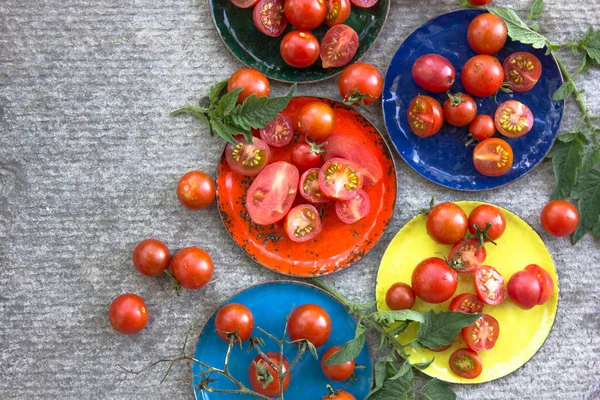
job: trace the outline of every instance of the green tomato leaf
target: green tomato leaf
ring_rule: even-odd
[[[430,360],[426,362],[418,363],[413,364],[414,367],[420,370],[423,370],[427,368],[434,362],[435,358],[435,357]]]
[[[210,106],[211,108],[215,105],[218,98],[222,91],[224,90],[228,83],[228,80],[224,80],[215,84],[209,88],[209,94],[208,94],[210,102]]]
[[[537,19],[540,17],[544,10],[544,0],[535,0],[532,5],[530,9],[530,13],[528,19],[531,20]]]
[[[560,101],[564,100],[570,96],[574,91],[575,90],[575,86],[572,81],[569,80],[561,85],[554,93],[552,96],[552,100],[555,101]]]
[[[556,142],[549,156],[552,160],[553,169],[556,182],[554,189],[551,195],[551,199],[563,199],[569,197],[570,194],[577,181],[577,176],[583,160],[582,156],[584,149],[583,143],[577,138],[567,142]]]
[[[214,131],[224,140],[235,145],[237,144],[233,136],[237,132],[231,131],[229,127],[218,119],[217,117],[210,118],[210,125],[213,131]]]
[[[243,89],[241,88],[237,88],[232,91],[227,93],[220,98],[216,107],[215,112],[219,115],[224,116],[228,116],[233,110],[236,106],[237,101],[240,93]]]
[[[228,115],[235,124],[248,131],[252,128],[265,128],[267,122],[271,121],[287,106],[297,88],[295,83],[284,97],[274,97],[270,98],[266,96],[258,97],[251,95],[245,99],[243,103],[236,106]]]
[[[421,393],[429,400],[456,400],[456,395],[450,387],[450,385],[446,382],[441,381],[437,379],[433,378],[423,385],[421,389]]]
[[[398,380],[393,381],[387,380],[384,384],[382,388],[374,394],[367,398],[369,399],[382,400],[392,400],[407,399],[409,392],[412,388],[411,383]]]
[[[583,39],[579,44],[580,47],[585,50],[588,56],[592,59],[595,64],[600,64],[600,30],[596,30],[595,31],[593,27],[589,27]]]
[[[575,75],[580,74],[587,73],[594,62],[594,60],[586,53],[582,59],[582,61],[579,68],[576,72]]]
[[[600,171],[593,169],[580,175],[578,183],[573,189],[570,196],[578,201],[578,206],[580,214],[580,222],[572,238],[573,245],[582,238],[589,229],[593,229],[597,231],[596,227],[600,220]]]
[[[411,310],[398,310],[396,311],[379,311],[372,314],[371,313],[371,317],[375,319],[378,323],[385,324],[389,325],[398,322],[407,321],[411,321],[424,322],[425,318],[423,313]]]
[[[365,343],[365,336],[363,332],[356,337],[350,341],[346,342],[341,350],[334,354],[324,362],[324,365],[331,366],[345,363],[354,359],[359,355],[363,348]]]
[[[425,318],[421,324],[417,333],[417,342],[422,346],[429,349],[438,349],[451,343],[462,328],[469,325],[481,317],[482,314],[467,314],[459,312],[447,311],[441,311],[435,314],[432,309],[428,312],[423,314]]]
[[[570,131],[572,132],[567,132],[562,134],[557,137],[558,140],[562,142],[567,143],[572,141],[578,137],[580,132],[576,131]]]
[[[508,30],[508,35],[514,40],[526,44],[532,45],[532,47],[540,49],[550,45],[550,42],[542,35],[534,31],[527,26],[512,9],[501,7],[495,8],[488,8],[488,11],[502,18],[506,23]]]
[[[478,8],[480,7],[473,4],[468,0],[459,0],[459,4],[463,7],[468,8]]]
[[[600,162],[600,146],[594,145],[587,148],[584,154],[583,159],[583,164],[581,169],[581,173],[584,173],[595,168]]]
[[[597,222],[592,231],[592,235],[596,238],[599,238],[600,236],[600,221]]]

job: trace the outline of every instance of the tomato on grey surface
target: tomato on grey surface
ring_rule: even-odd
[[[189,171],[180,178],[177,188],[177,196],[181,204],[187,208],[193,210],[198,210],[206,208],[214,201],[216,194],[216,186],[214,180],[207,174],[202,171]]]
[[[366,146],[353,136],[341,133],[337,133],[327,137],[327,142],[324,147],[325,152],[324,157],[325,161],[335,158],[342,158],[352,161],[360,167],[363,173],[364,181],[363,185],[367,187],[371,186],[378,182],[383,176],[383,170],[380,163],[377,158]]]
[[[124,334],[134,334],[140,332],[147,325],[148,319],[148,313],[146,305],[142,298],[136,294],[126,293],[114,299],[109,309],[109,320],[113,328],[118,332]]]
[[[322,193],[331,199],[340,200],[350,200],[356,197],[356,194],[361,190],[363,183],[363,176],[361,168],[352,161],[340,158],[332,158],[326,162],[321,168],[319,172],[319,185]]]
[[[553,200],[546,204],[541,211],[540,221],[544,229],[549,233],[557,237],[561,237],[569,235],[575,231],[579,223],[580,216],[578,210],[570,203],[564,200]]]
[[[322,231],[321,219],[318,211],[314,206],[307,204],[301,204],[291,209],[285,217],[284,229],[288,237],[295,242],[305,242],[314,238]]]
[[[257,97],[270,96],[270,83],[264,74],[257,70],[249,68],[242,68],[232,74],[228,81],[227,87],[227,91],[230,92],[241,87],[242,91],[238,95],[237,103],[240,104],[250,95],[255,94]]]
[[[355,197],[349,200],[341,201],[337,201],[335,205],[336,216],[343,222],[347,224],[352,224],[360,220],[370,213],[370,200],[368,195],[365,191],[361,190],[356,193]]]
[[[412,76],[418,86],[428,91],[435,93],[442,93],[448,91],[453,84],[456,78],[456,73],[454,68],[450,61],[444,57],[437,54],[425,54],[418,58],[413,65],[412,70]]]
[[[142,241],[134,248],[132,257],[134,266],[139,272],[146,276],[155,277],[160,275],[170,266],[171,256],[169,249],[166,244],[159,240],[150,238]]]
[[[206,251],[196,246],[191,246],[182,249],[176,253],[171,262],[171,270],[174,277],[184,288],[192,290],[200,289],[208,283],[213,276],[214,268],[212,259]]]
[[[271,157],[271,152],[267,143],[261,139],[254,137],[252,143],[248,143],[241,135],[235,137],[237,144],[228,143],[225,150],[226,160],[228,164],[234,171],[246,176],[255,176],[268,164]]]

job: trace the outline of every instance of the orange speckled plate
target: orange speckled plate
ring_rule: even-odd
[[[358,139],[376,155],[384,172],[383,178],[376,184],[365,189],[370,198],[371,210],[366,217],[352,225],[343,224],[335,214],[334,201],[316,207],[321,211],[323,231],[312,240],[302,243],[293,242],[284,234],[283,221],[267,226],[259,226],[252,223],[247,213],[245,202],[246,193],[253,179],[243,176],[231,170],[226,161],[224,152],[218,169],[217,184],[218,205],[223,222],[233,239],[253,260],[266,267],[282,274],[299,277],[323,276],[346,268],[359,260],[373,248],[382,235],[391,220],[396,198],[396,180],[395,167],[391,153],[385,141],[375,127],[357,111],[336,101],[321,98],[299,97],[291,100],[288,106],[283,112],[293,118],[301,106],[311,101],[321,100],[333,107],[336,117],[336,122],[333,133],[342,133],[351,135]],[[290,145],[280,148],[272,148],[272,161],[290,161],[290,151],[293,144],[299,140],[298,134]],[[299,204],[301,197],[297,196],[295,204]]]

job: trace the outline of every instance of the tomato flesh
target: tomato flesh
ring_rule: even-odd
[[[409,126],[416,135],[423,138],[433,135],[438,132],[442,126],[444,121],[442,108],[439,102],[430,96],[418,95],[411,102],[408,107],[407,115]]]
[[[259,1],[254,8],[253,13],[253,20],[256,27],[263,33],[269,36],[274,37],[280,36],[285,30],[288,24],[288,22],[284,12],[284,4],[285,0],[259,0]]]
[[[292,119],[288,116],[284,114],[279,114],[275,119],[267,123],[265,128],[259,130],[260,137],[270,146],[277,147],[282,147],[288,144],[292,141],[294,134],[294,130],[292,124]]]
[[[531,272],[535,274],[540,284],[541,288],[541,294],[537,304],[541,305],[547,302],[551,297],[553,293],[554,289],[554,283],[552,278],[548,272],[538,265],[534,264],[531,264],[527,266],[526,265],[525,270]]]
[[[310,240],[317,236],[322,230],[321,219],[318,211],[313,205],[303,204],[292,208],[286,216],[285,221],[284,228],[287,235],[293,242],[305,242]]]
[[[478,247],[479,241],[474,238],[468,238],[456,243],[451,249],[448,258],[450,265],[454,269],[460,274],[465,274],[474,272],[478,268],[480,267],[485,260],[487,255],[486,252],[485,247]]]
[[[249,8],[255,5],[258,1],[259,0],[231,0],[232,3],[236,6],[240,8]]]
[[[363,174],[365,187],[371,186],[378,182],[383,176],[383,170],[380,163],[375,155],[363,144],[357,139],[350,135],[339,133],[327,137],[327,143],[324,147],[325,152],[324,157],[325,161],[335,158],[341,158],[349,160],[358,165],[361,169]]]
[[[320,51],[320,46],[316,37],[311,33],[307,31],[300,31],[294,30],[285,35],[280,44],[280,52],[282,57],[287,64],[296,68],[305,68],[314,64],[319,57]]]
[[[353,4],[359,7],[368,8],[374,6],[376,3],[377,5],[378,0],[351,0],[352,4]]]
[[[359,43],[359,38],[357,33],[350,27],[344,24],[340,24],[334,26],[328,30],[322,40],[320,54],[323,68],[338,67],[346,65],[355,56]]]
[[[361,189],[363,184],[363,179],[362,170],[354,162],[340,158],[332,158],[325,163],[320,169],[318,179],[321,192],[330,198],[337,200],[352,200]]]
[[[482,174],[488,176],[500,176],[505,174],[512,168],[513,162],[513,154],[512,147],[504,140],[497,138],[490,138],[479,143],[475,148],[473,152],[473,160],[475,168]]]
[[[368,195],[364,190],[359,190],[353,199],[349,200],[335,202],[335,209],[337,217],[343,222],[347,224],[352,224],[364,218],[370,211],[370,200]]]
[[[478,354],[470,349],[465,348],[457,350],[450,356],[449,363],[451,370],[458,376],[468,379],[473,379],[479,376],[483,369],[481,358]]]
[[[448,59],[436,54],[425,54],[418,58],[413,65],[411,73],[414,80],[421,88],[434,93],[443,93],[450,89],[456,78],[456,73],[454,68]]]
[[[461,330],[462,335],[468,348],[476,352],[480,352],[485,350],[489,350],[494,347],[499,335],[499,323],[494,317],[488,314],[484,314],[481,318]]]
[[[332,26],[344,23],[349,16],[351,11],[351,5],[350,0],[327,0],[327,14],[325,24],[329,26]]]
[[[449,310],[459,312],[470,314],[474,314],[482,312],[484,307],[484,303],[475,295],[470,293],[463,293],[453,298],[449,306]]]
[[[510,100],[501,104],[496,111],[495,116],[495,121],[496,129],[503,135],[510,138],[516,138],[525,135],[532,129],[534,122],[533,114],[527,106],[520,102],[515,100]]]
[[[319,168],[311,168],[303,173],[300,179],[300,195],[306,200],[314,204],[323,203],[327,202],[330,200],[321,192],[318,180]]]
[[[480,300],[489,305],[496,305],[500,304],[504,301],[507,292],[504,283],[504,279],[500,273],[492,267],[484,265],[475,271],[475,286],[477,294]]]
[[[244,138],[236,136],[237,144],[228,143],[226,149],[226,160],[228,164],[234,171],[247,176],[255,176],[268,164],[271,157],[271,152],[269,146],[261,139],[257,138],[253,138],[252,144],[248,143]]]
[[[533,88],[540,78],[542,71],[542,66],[538,58],[533,54],[526,52],[517,52],[510,55],[504,60],[503,65],[505,76],[505,80],[509,85],[511,90],[518,92],[524,92]]]

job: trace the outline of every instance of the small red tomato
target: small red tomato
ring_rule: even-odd
[[[170,251],[164,242],[154,239],[146,239],[139,243],[135,248],[133,252],[133,263],[136,269],[141,273],[147,276],[154,277],[161,275],[169,266],[171,259]]]
[[[191,210],[198,210],[206,208],[214,201],[216,193],[216,186],[214,180],[207,174],[201,171],[190,171],[182,176],[178,182],[177,191],[177,196],[182,205]]]
[[[517,52],[508,56],[503,63],[503,67],[505,74],[505,80],[509,85],[511,90],[518,92],[524,92],[530,90],[536,84],[540,77],[542,72],[542,66],[538,58],[533,54],[526,52]]]
[[[415,294],[411,286],[403,282],[397,282],[388,289],[386,293],[386,305],[392,310],[396,310],[411,309],[415,302]]]
[[[572,234],[576,229],[578,225],[580,216],[577,209],[570,203],[564,200],[553,200],[545,205],[541,212],[540,220],[542,225],[547,232],[555,236],[560,237],[566,236]]]
[[[449,310],[459,312],[470,314],[474,314],[482,312],[484,307],[484,303],[475,295],[470,293],[463,293],[453,298],[449,306]]]
[[[412,274],[411,281],[411,285],[415,295],[424,301],[431,303],[440,303],[444,302],[452,297],[457,289],[458,283],[457,273],[447,265],[445,261],[436,257],[431,257],[420,262],[415,268]]]
[[[483,97],[487,97],[492,95],[500,89],[504,80],[504,72],[502,66],[497,58],[489,55],[476,55],[466,62],[461,73],[461,81],[466,91],[474,96]]]
[[[356,53],[359,43],[359,37],[355,30],[348,26],[341,23],[330,28],[322,39],[321,44],[320,56],[322,61],[323,68],[337,67],[341,67],[349,63]]]
[[[337,201],[335,205],[336,216],[343,222],[347,224],[352,224],[360,220],[369,214],[370,210],[370,199],[367,193],[363,190],[359,190],[353,199],[342,201]]]
[[[329,338],[332,328],[332,322],[330,316],[324,308],[316,304],[305,304],[294,309],[290,315],[288,322],[288,332],[289,336],[292,341],[297,341],[302,339],[310,341],[315,347],[319,347],[325,343]]]
[[[497,138],[490,138],[479,143],[475,148],[473,152],[473,160],[475,168],[482,174],[488,176],[500,176],[505,174],[512,168],[513,162],[513,151],[511,146],[504,140]]]
[[[497,305],[502,303],[506,296],[506,289],[504,286],[504,279],[500,273],[495,269],[493,267],[484,265],[475,271],[475,289],[480,300],[489,305]]]
[[[491,55],[501,50],[506,42],[508,35],[508,29],[503,19],[496,15],[489,13],[485,13],[475,17],[468,27],[467,38],[470,47],[477,53]]]
[[[373,6],[379,1],[377,0],[351,0],[352,4],[356,5],[356,6],[364,8],[368,8]]]
[[[469,0],[470,3],[474,5],[479,6],[485,5],[490,3],[494,0]]]
[[[302,30],[311,30],[316,28],[323,23],[327,15],[327,6],[325,0],[285,0],[284,11],[287,19],[295,28]]]
[[[319,168],[311,168],[303,173],[300,179],[299,192],[302,197],[309,202],[313,204],[324,203],[328,202],[330,200],[321,192],[318,180]]]
[[[480,141],[491,138],[495,134],[496,130],[494,120],[490,115],[477,115],[473,121],[469,125],[469,132],[472,136]]]
[[[349,16],[351,11],[351,5],[350,0],[327,0],[327,10],[328,8],[325,24],[329,26],[332,26],[344,23]]]
[[[291,162],[301,171],[320,167],[323,162],[322,154],[326,151],[322,148],[326,143],[320,145],[307,139],[307,142],[300,142],[294,145],[293,146],[291,152]]]
[[[534,264],[531,264],[527,266],[526,265],[525,270],[534,273],[540,283],[541,289],[541,294],[537,304],[541,305],[547,302],[551,297],[553,293],[554,289],[554,283],[552,278],[548,272],[538,265]]]
[[[527,106],[520,102],[515,100],[508,100],[500,105],[497,109],[495,115],[495,121],[496,129],[503,135],[510,138],[517,138],[526,134],[532,129],[534,122],[533,114]]]
[[[267,123],[265,128],[259,130],[259,135],[269,146],[276,147],[284,147],[292,141],[294,133],[292,118],[284,114],[279,114],[275,119]]]
[[[431,136],[438,132],[442,126],[444,121],[443,112],[442,108],[439,102],[430,96],[421,95],[417,95],[411,102],[408,107],[407,116],[409,126],[413,132],[420,137],[426,137]]]
[[[455,69],[448,59],[436,54],[425,54],[418,58],[413,65],[412,70],[412,77],[419,86],[425,90],[435,93],[442,93],[448,91],[453,84],[456,78]]]
[[[231,0],[232,3],[236,6],[240,8],[249,8],[255,5],[258,1],[259,0]]]
[[[270,96],[270,83],[264,74],[254,69],[246,68],[242,68],[232,74],[228,81],[227,91],[230,92],[241,87],[242,91],[239,93],[237,103],[240,104],[250,95],[254,93],[257,97]]]
[[[478,239],[472,238],[466,238],[457,243],[452,247],[448,256],[448,261],[451,267],[456,270],[460,274],[465,274],[474,272],[478,268],[480,267],[485,260],[487,255],[485,247],[478,247]]]
[[[117,332],[125,334],[134,334],[139,332],[147,325],[148,319],[148,312],[145,304],[142,298],[137,295],[130,293],[126,293],[114,299],[109,309],[109,319],[112,326]]]
[[[344,348],[341,346],[333,346],[325,352],[322,357],[321,364],[321,368],[325,376],[329,379],[335,381],[345,381],[353,375],[355,367],[355,360],[352,360],[345,363],[333,365],[325,365],[326,361],[334,354],[338,352]]]
[[[449,202],[439,204],[432,208],[427,217],[426,228],[430,237],[440,244],[454,245],[463,239],[466,233],[468,222],[466,214],[460,207],[453,203]]]
[[[330,387],[330,393],[322,397],[322,400],[356,400],[356,398],[351,394],[347,392],[340,389],[334,391]]]
[[[285,392],[291,380],[291,374],[287,373],[281,385],[279,375],[276,369],[269,363],[259,355],[251,363],[248,370],[250,385],[255,392],[270,397],[274,397],[280,395],[280,387],[284,393]],[[285,374],[289,370],[290,365],[287,359],[283,356],[283,362],[281,362],[280,354],[275,352],[266,352],[265,354],[270,361],[276,366],[282,366],[282,374]],[[256,367],[259,363],[270,373],[265,375],[258,372],[257,367]],[[270,377],[272,381],[268,383]]]
[[[253,138],[252,143],[248,143],[242,136],[235,136],[237,144],[228,143],[225,151],[226,161],[233,171],[246,176],[254,176],[259,174],[269,163],[271,156],[271,150],[267,143],[261,139],[257,138]]]
[[[318,211],[314,206],[307,204],[301,204],[291,209],[285,217],[284,229],[288,237],[294,242],[306,242],[316,237],[322,230],[321,219]]]
[[[497,240],[502,236],[506,228],[506,220],[502,211],[497,207],[488,204],[484,204],[477,207],[469,214],[468,225],[469,232],[472,234],[479,232],[485,232],[484,238],[486,239]]]
[[[273,37],[278,37],[284,32],[288,24],[288,21],[284,12],[284,6],[285,0],[259,0],[259,1],[254,8],[253,13],[253,21],[258,30],[266,35]]]
[[[192,290],[198,289],[206,285],[212,277],[214,269],[212,260],[210,256],[207,252],[200,248],[192,246],[180,250],[173,258],[171,265],[171,269],[174,276],[181,285],[186,288]]]
[[[461,93],[452,94],[448,93],[448,98],[445,102],[443,108],[445,121],[449,124],[456,127],[462,127],[467,125],[475,119],[477,112],[477,105],[471,96]]]
[[[251,336],[254,328],[254,318],[252,313],[249,308],[242,304],[236,303],[231,303],[222,307],[217,313],[215,317],[215,329],[218,336],[226,342],[230,341],[229,335],[235,335],[234,343],[244,342]]]
[[[363,177],[362,170],[354,163],[348,160],[339,158],[332,158],[325,163],[320,169],[318,178],[321,191],[325,196],[339,201],[350,200],[354,199],[363,186]]]
[[[338,88],[341,96],[346,104],[351,104],[355,106],[372,104],[380,97],[383,89],[383,78],[379,71],[372,65],[365,63],[357,62],[345,68],[338,79]]]
[[[315,101],[304,105],[299,111],[296,117],[297,130],[301,135],[309,137],[316,140],[324,139],[332,133],[335,125],[335,114],[332,108],[323,102],[319,101]]]
[[[283,38],[280,44],[280,52],[282,57],[287,64],[296,68],[305,68],[314,64],[319,57],[320,51],[320,46],[317,38],[311,33],[307,31],[301,31],[295,30],[286,34]]]
[[[475,352],[467,348],[462,349],[458,349],[450,356],[449,363],[452,372],[458,376],[468,379],[473,379],[477,377],[481,374],[483,368],[480,356]]]
[[[532,308],[537,305],[541,297],[542,289],[540,282],[537,278],[536,274],[527,270],[522,270],[513,274],[509,280],[507,287],[508,295],[515,304],[521,308],[527,310]]]
[[[499,335],[499,323],[494,317],[488,314],[484,314],[483,316],[469,326],[462,328],[461,332],[464,340],[468,347],[475,352],[479,352],[492,349],[494,347]]]

